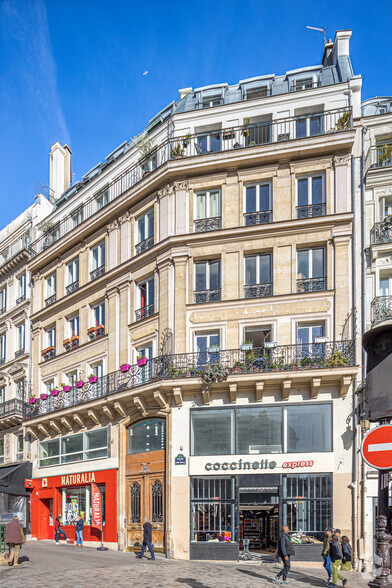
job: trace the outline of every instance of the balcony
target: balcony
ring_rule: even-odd
[[[136,321],[139,321],[149,317],[153,315],[154,313],[154,304],[150,304],[143,307],[135,311],[136,319]]]
[[[21,357],[21,356],[25,354],[25,349],[24,347],[20,349],[15,352],[15,358]]]
[[[273,283],[265,283],[261,284],[245,285],[244,288],[244,298],[258,298],[263,297],[272,296],[273,292]]]
[[[41,351],[42,358],[46,361],[51,359],[55,357],[56,355],[56,350],[55,346],[51,346]]]
[[[47,307],[55,303],[56,301],[56,293],[45,299],[45,307]]]
[[[105,272],[105,265],[103,265],[95,269],[90,272],[90,278],[92,281],[98,278],[104,274]]]
[[[27,405],[23,400],[17,399],[11,399],[0,404],[0,423],[2,426],[7,425],[12,426],[18,424],[22,421],[24,416],[26,412]]]
[[[69,351],[79,346],[79,336],[77,335],[73,335],[73,336],[64,340],[63,341],[63,345],[66,351]]]
[[[256,212],[244,213],[244,226],[250,226],[267,224],[272,222],[272,210],[267,211],[262,211]]]
[[[217,130],[209,133],[189,135],[168,138],[159,145],[154,148],[153,158],[154,164],[150,167],[151,153],[136,161],[126,170],[112,181],[106,189],[107,195],[107,205],[121,197],[128,190],[143,180],[146,170],[146,165],[149,165],[148,177],[170,160],[181,160],[186,158],[204,155],[213,155],[219,152],[228,152],[239,149],[251,149],[261,145],[285,142],[292,140],[305,140],[312,136],[339,133],[352,129],[352,113],[351,108],[341,108],[323,112],[318,115],[319,122],[316,133],[310,130],[305,135],[297,132],[298,117],[294,116],[275,120],[265,123],[245,124],[240,126]],[[74,215],[70,214],[59,221],[31,245],[31,257],[36,256],[75,229]],[[97,212],[96,199],[93,197],[84,203],[80,209],[80,218],[85,222]],[[141,248],[143,241],[136,246],[137,255],[149,247]]]
[[[355,365],[355,348],[354,341],[340,341],[306,345],[299,344],[295,345],[279,346],[271,349],[257,348],[247,351],[237,349],[214,352],[188,353],[159,356],[148,361],[145,366],[131,365],[127,371],[120,370],[101,377],[94,383],[86,382],[59,392],[58,396],[48,396],[45,400],[39,399],[33,404],[27,405],[25,418],[29,419],[78,405],[154,382],[181,379],[201,379],[210,366],[219,365],[226,378],[230,376],[239,377],[245,374],[263,374],[271,372],[283,372],[283,379],[289,378],[290,372],[310,372],[314,370],[325,369],[329,370],[347,368]]]
[[[389,296],[379,296],[374,298],[371,303],[371,323],[372,327],[381,322],[392,319],[392,296],[388,295]]]
[[[321,204],[316,204],[301,206],[296,206],[297,214],[297,218],[300,219],[317,217],[326,216],[326,203],[319,203]]]
[[[304,279],[304,278],[297,279],[297,293],[303,293],[321,291],[326,290],[326,277],[319,277],[315,278],[308,278]]]
[[[200,233],[218,230],[222,229],[221,228],[221,217],[209,217],[211,218],[199,219],[194,221],[194,227],[195,233]]]
[[[95,340],[104,336],[105,334],[105,327],[104,325],[100,325],[96,327],[92,327],[87,330],[87,333],[90,339],[91,340]]]
[[[11,263],[11,267],[20,262],[18,260],[27,259],[28,255],[28,250],[30,243],[30,237],[28,233],[27,232],[0,253],[0,268],[6,264]]]
[[[138,255],[150,248],[153,247],[154,243],[154,235],[151,235],[142,241],[138,243],[135,247],[136,255]]]
[[[220,301],[221,299],[221,289],[219,288],[220,289],[215,289],[200,291],[194,291],[194,303],[196,304],[212,302]]]
[[[392,218],[391,221],[387,220],[375,224],[372,228],[370,234],[370,240],[371,244],[383,244],[392,242]]]
[[[19,298],[16,299],[16,305],[18,305],[26,300],[26,294],[21,295]]]
[[[66,293],[69,294],[73,293],[74,292],[79,289],[79,282],[78,280],[73,282],[67,286],[66,287]]]
[[[368,151],[365,162],[365,169],[367,173],[370,170],[388,168],[392,168],[392,144],[385,144],[381,146],[371,146]]]

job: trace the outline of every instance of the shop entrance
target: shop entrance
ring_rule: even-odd
[[[53,523],[53,498],[43,498],[39,500],[39,528],[38,539],[50,539],[54,538]]]

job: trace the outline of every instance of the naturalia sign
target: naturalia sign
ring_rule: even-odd
[[[92,526],[102,530],[102,502],[101,493],[99,489],[93,482],[91,485],[91,498],[92,520]]]

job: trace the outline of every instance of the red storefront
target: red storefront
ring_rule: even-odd
[[[102,499],[103,541],[109,543],[117,543],[117,469],[110,470],[87,472],[33,479],[33,490],[31,494],[31,536],[39,540],[48,539],[54,539],[54,520],[59,514],[62,519],[62,527],[69,540],[75,540],[75,533],[76,515],[80,513],[85,522],[83,536],[84,541],[101,541],[101,531],[91,526],[91,483],[95,483],[101,491]]]

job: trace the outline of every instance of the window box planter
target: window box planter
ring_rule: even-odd
[[[75,387],[78,388],[82,388],[84,384],[84,381],[82,380],[78,381],[75,382]]]
[[[96,328],[96,331],[100,331],[104,330],[105,326],[101,324],[102,325],[98,325]]]
[[[71,340],[72,342],[77,341],[79,341],[79,336],[77,335],[73,335],[71,338]]]
[[[253,349],[253,343],[245,343],[240,345],[240,349],[243,351],[249,351]]]
[[[69,385],[65,385],[67,386],[63,386],[63,392],[69,392],[71,390],[71,386]]]
[[[51,390],[51,395],[53,396],[57,396],[59,394],[59,390],[57,389],[53,389],[55,390]]]
[[[208,348],[208,352],[211,353],[215,353],[220,351],[220,347],[218,346],[212,346]]]
[[[63,340],[63,344],[65,347],[71,344],[71,340],[72,339],[68,338]]]
[[[87,330],[87,334],[90,335],[94,333],[96,331],[97,327],[91,327]]]
[[[131,367],[130,364],[124,364],[120,366],[120,370],[121,372],[125,372],[129,371],[130,367]]]
[[[30,399],[29,397],[29,402],[30,404],[34,404],[35,403],[37,399],[35,397],[33,398],[32,396]]]
[[[142,357],[137,359],[137,365],[141,367],[141,366],[145,366],[147,364],[148,360],[146,357]]]
[[[47,393],[42,393],[41,395],[40,393],[40,397],[42,400],[46,400],[48,395]]]
[[[41,351],[41,355],[45,355],[55,350],[55,346],[51,346]]]
[[[89,383],[93,383],[97,382],[98,378],[98,376],[91,376],[87,379],[89,379]]]

